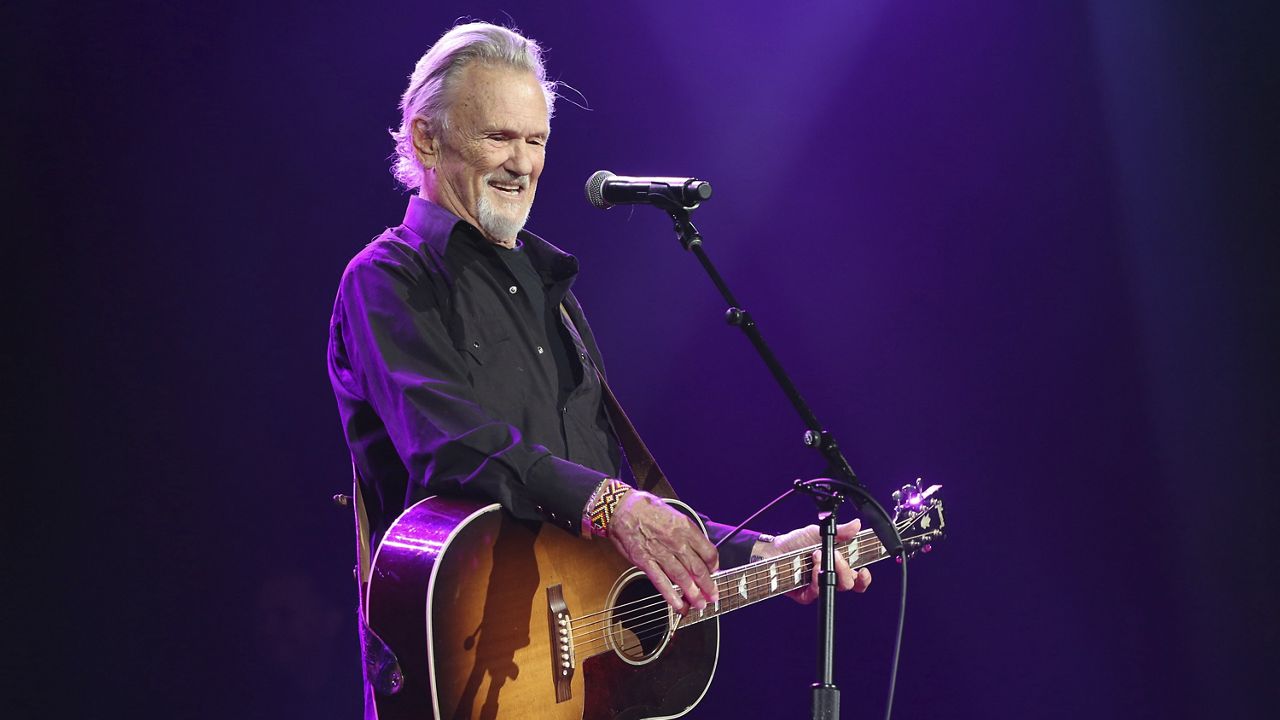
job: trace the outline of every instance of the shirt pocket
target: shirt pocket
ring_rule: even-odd
[[[519,346],[508,336],[488,336],[476,334],[467,336],[454,346],[468,367],[468,379],[477,399],[483,408],[496,418],[514,423],[518,421],[527,396],[527,381],[526,372],[520,359]]]
[[[496,360],[502,350],[510,351],[510,338],[506,336],[496,337],[487,337],[479,335],[470,335],[455,344],[455,349],[467,359],[470,365],[481,367],[489,365]]]

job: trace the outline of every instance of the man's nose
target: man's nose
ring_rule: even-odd
[[[531,175],[534,166],[533,157],[533,152],[528,143],[518,140],[511,144],[512,149],[507,161],[503,167],[513,174],[522,176]]]

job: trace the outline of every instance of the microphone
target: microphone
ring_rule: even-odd
[[[586,198],[595,207],[605,209],[621,204],[650,204],[665,208],[693,209],[711,197],[712,189],[709,182],[691,178],[647,177],[634,177],[618,176],[609,171],[601,170],[593,174],[588,180],[585,187]]]

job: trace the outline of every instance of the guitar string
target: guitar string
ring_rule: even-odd
[[[716,578],[717,589],[721,598],[721,605],[732,604],[741,593],[744,586],[749,595],[775,582],[784,583],[790,582],[793,576],[793,572],[779,573],[770,573],[767,569],[762,571],[755,570],[735,576]],[[590,614],[582,618],[600,615],[606,616],[589,622],[574,621],[575,638],[584,636],[588,630],[604,623],[625,623],[637,617],[637,613],[642,613],[655,607],[663,607],[661,612],[666,613],[667,600],[656,594],[651,594],[634,601],[617,606],[612,611],[608,610]],[[806,558],[800,564],[799,571],[804,574],[812,570],[812,558]],[[778,563],[785,562],[780,556]],[[619,613],[618,608],[627,608]]]
[[[624,621],[611,623],[606,627],[590,632],[573,634],[575,652],[603,642],[607,647],[609,635],[620,630],[630,631],[642,641],[655,637],[659,637],[668,631],[670,614],[664,599],[656,595],[650,597],[655,601],[651,605],[660,607],[647,613],[632,613]],[[719,613],[725,613],[755,602],[767,599],[768,595],[753,595],[752,592],[769,586],[761,584],[749,591],[748,598],[742,598],[737,594],[721,602]],[[714,610],[711,615],[685,616],[678,622],[682,624],[694,624],[719,614]],[[788,578],[779,588],[780,592],[787,592],[801,586],[789,586],[792,581]]]
[[[770,571],[769,566],[791,564],[787,562],[800,557],[799,572],[803,575],[810,575],[814,564],[811,555],[817,545],[782,555],[735,577],[717,578],[717,587],[723,599],[720,604],[733,604],[740,595],[744,586],[749,597],[767,585],[791,583],[795,570],[788,568],[787,572]],[[611,613],[609,609],[582,616],[575,621],[574,639],[585,636],[587,628],[610,622],[625,622],[635,618],[638,613],[667,603],[660,595],[648,595],[637,600],[614,607],[611,616],[585,623],[579,622],[586,618]],[[870,547],[857,547],[853,563],[855,568],[875,561],[883,555],[882,548]],[[837,547],[843,555],[852,543]],[[798,589],[801,584],[795,584],[789,589]],[[628,608],[623,612],[617,612],[617,608]],[[629,607],[639,603],[646,603],[637,607]]]
[[[603,641],[607,649],[609,634],[620,628],[630,631],[642,641],[660,636],[667,632],[669,610],[664,608],[646,613],[639,613],[634,610],[629,613],[624,622],[612,622],[608,627],[586,632],[574,632],[572,636],[575,652]],[[704,615],[692,619],[688,624],[693,624],[709,618],[768,598],[769,594],[754,595],[755,592],[769,586],[771,592],[779,594],[797,589],[808,583],[795,584],[776,591],[773,587],[773,578],[761,582],[752,582],[748,587],[748,596],[739,601],[740,594],[734,594],[726,601],[722,601],[720,610],[715,612],[710,616]],[[647,607],[661,606],[666,604],[665,600],[655,594],[646,598],[653,601]],[[811,573],[812,569],[812,559],[810,556],[801,571]],[[655,633],[641,630],[656,623],[662,627]],[[793,582],[790,576],[784,576],[784,583],[789,584]],[[879,556],[862,565],[862,567],[884,557]],[[784,588],[783,582],[777,587]],[[863,553],[858,553],[860,561]],[[755,573],[758,581],[760,573]]]
[[[742,584],[742,578],[750,578],[746,597],[739,603],[737,594],[731,594],[711,616],[703,615],[689,621],[690,625],[801,587],[803,583],[779,590],[773,583],[780,577],[789,584],[794,582],[789,574],[780,575],[770,571],[770,566],[776,566],[796,557],[803,557],[802,574],[811,574],[814,564],[812,553],[817,549],[815,545],[772,558],[732,579],[727,577],[717,579],[717,588],[727,579],[729,587]],[[590,657],[609,650],[609,635],[620,627],[628,631],[639,642],[616,645],[619,651],[625,653],[643,646],[645,641],[655,639],[674,631],[669,625],[669,609],[665,607],[658,611],[641,614],[642,608],[634,608],[621,615],[615,614],[615,619],[626,618],[631,621],[630,627],[616,622],[598,631],[572,633],[575,653]],[[853,540],[836,548],[842,554],[851,547],[855,547],[854,569],[864,567],[887,557],[877,538],[869,538],[872,542],[863,543],[863,533],[859,533]],[[666,605],[666,601],[658,595],[651,595],[624,605],[632,605],[648,601],[647,608]],[[753,596],[754,592],[768,584],[771,593]],[[904,529],[914,522],[914,518],[900,524]],[[585,617],[611,612],[606,610],[584,616]]]
[[[799,558],[802,562],[800,569],[802,573],[812,572],[812,553],[820,547],[815,545],[786,553],[746,568],[728,570],[727,574],[716,579],[721,596],[737,596],[739,584],[746,578],[749,593],[776,579],[788,579],[795,571],[789,568],[785,573],[770,570],[770,566],[787,565]],[[643,598],[574,618],[575,629],[582,629],[615,619],[626,619],[632,613],[654,606],[653,600],[658,599],[665,604],[660,595],[648,595]],[[868,532],[868,539],[855,537],[854,540],[837,546],[837,550],[843,555],[847,555],[847,550],[856,544],[856,561],[860,561],[869,555],[880,556],[884,547]],[[611,614],[613,618],[605,617],[586,623],[581,621],[598,616]],[[648,603],[641,607],[630,608],[640,603]],[[617,612],[625,608],[624,612]]]
[[[797,557],[802,557],[807,562],[811,562],[811,558],[805,557],[818,549],[820,545],[815,545],[788,552],[760,563],[754,567],[750,565],[745,568],[736,568],[724,572],[732,574],[747,571],[742,575],[754,580],[769,573],[768,566],[790,561]],[[850,541],[837,545],[837,549],[843,553],[847,548],[856,545],[860,556],[866,550],[882,551],[883,547],[872,531],[864,531]],[[591,613],[575,618],[575,624],[585,619],[614,612],[621,608],[649,600],[652,596],[646,596],[645,598]],[[729,581],[730,586],[738,582],[738,576]],[[718,585],[723,580],[728,580],[727,576],[716,581]]]
[[[675,630],[671,629],[666,617],[660,617],[646,622],[625,628],[629,633],[625,636],[610,632],[600,633],[588,640],[574,645],[574,651],[579,659],[584,659],[607,652],[613,647],[625,654],[643,646],[648,642],[659,639]],[[768,596],[762,596],[728,609],[733,609],[764,600]],[[698,617],[686,624],[693,625],[709,617]],[[611,630],[618,630],[616,625]],[[677,629],[686,625],[678,625]]]
[[[636,642],[615,645],[619,652],[626,653],[642,647],[646,641],[657,639],[675,630],[669,629],[665,610],[651,615],[638,624],[634,623],[620,629],[629,631]],[[617,624],[601,633],[591,633],[598,636],[574,645],[575,654],[585,659],[609,650],[610,646],[609,637],[610,631],[619,629]],[[722,613],[767,599],[769,594],[755,597],[750,597],[732,607],[722,608]],[[693,618],[687,625],[692,625],[715,616]],[[801,587],[797,585],[789,589],[780,591],[785,592]]]
[[[716,581],[720,592],[722,612],[732,609],[722,607],[736,604],[744,587],[749,597],[766,586],[772,586],[776,581],[779,587],[793,582],[795,570],[784,572],[770,573],[766,566],[765,570],[754,569],[737,577],[720,578]],[[574,639],[585,636],[589,629],[604,623],[623,624],[636,618],[637,614],[653,608],[666,605],[666,600],[655,594],[616,607],[627,607],[627,611],[613,613],[611,617],[605,617],[586,623],[575,621]],[[812,557],[804,557],[798,569],[802,576],[810,575],[813,567]],[[867,564],[875,560],[864,557],[875,554],[878,560],[879,553],[867,553],[860,549],[855,560],[855,564],[865,559]],[[787,564],[785,555],[767,564]],[[610,613],[606,610],[588,615],[584,617]],[[787,592],[802,586],[797,584],[782,592]],[[646,603],[637,607],[628,607],[637,603]],[[661,612],[666,612],[665,606]]]
[[[624,641],[615,645],[619,650],[625,653],[641,647],[648,641],[660,639],[671,632],[664,621],[655,627],[652,620],[643,627],[628,628],[635,642]],[[592,657],[610,649],[609,636],[605,636],[583,646],[574,646],[575,652],[579,657]]]
[[[618,630],[626,630],[638,641],[634,643],[616,643],[617,650],[624,653],[636,650],[637,647],[644,647],[645,642],[661,638],[666,634],[676,632],[668,626],[667,611],[660,611],[639,622],[624,626],[613,625],[602,633],[590,633],[598,636],[573,646],[576,655],[590,657],[609,650],[609,634]],[[744,598],[745,602],[737,602],[736,596],[731,603],[732,607],[723,607],[722,612],[734,610],[768,599],[768,593],[761,596]],[[690,619],[686,615],[687,625],[694,625],[717,615],[713,615]],[[794,585],[779,592],[788,592],[801,587],[801,585]]]
[[[653,617],[637,624],[633,624],[626,627],[613,626],[610,630],[626,630],[636,639],[636,643],[618,645],[621,651],[626,652],[642,646],[645,641],[660,638],[671,631],[664,612],[659,616]],[[591,656],[609,648],[609,632],[605,632],[583,643],[574,644],[575,654]],[[688,623],[693,624],[705,617]]]

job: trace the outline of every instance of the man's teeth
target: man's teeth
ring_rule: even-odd
[[[490,185],[496,189],[505,192],[514,194],[519,192],[522,188],[517,185],[513,185],[509,186],[492,183]]]

